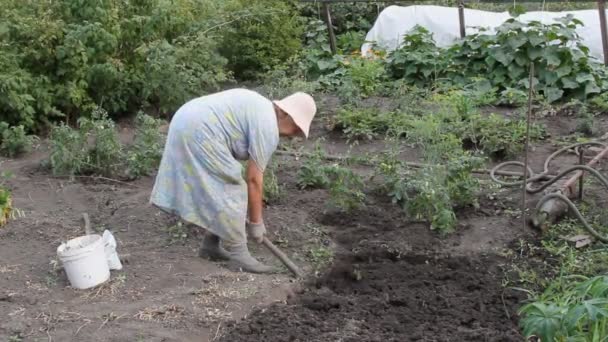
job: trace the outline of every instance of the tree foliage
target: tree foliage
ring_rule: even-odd
[[[189,98],[217,89],[221,83],[231,79],[233,71],[245,75],[247,64],[256,71],[284,61],[296,51],[300,32],[293,18],[293,8],[281,1],[255,0],[251,1],[171,0],[127,1],[87,0],[41,1],[29,0],[4,0],[0,13],[0,118],[11,125],[22,125],[29,130],[43,129],[51,122],[63,117],[72,123],[83,113],[91,113],[95,107],[102,107],[112,116],[135,112],[143,107],[154,107],[163,112],[171,112]],[[286,26],[294,21],[292,28]]]

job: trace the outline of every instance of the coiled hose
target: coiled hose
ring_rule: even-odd
[[[608,179],[598,171],[586,165],[576,165],[568,168],[557,175],[553,176],[549,174],[550,164],[556,157],[574,148],[576,153],[580,154],[580,148],[584,146],[598,146],[606,149],[606,144],[598,142],[586,142],[571,145],[558,150],[552,154],[545,160],[543,172],[535,175],[530,167],[526,170],[528,178],[526,182],[526,191],[531,194],[540,193],[567,175],[575,171],[585,171],[589,173],[599,180],[608,191]],[[559,192],[554,192],[544,195],[535,207],[537,211],[548,201],[552,199],[558,199],[564,202],[575,215],[582,224],[585,229],[594,237],[599,240],[606,243],[608,242],[608,237],[602,235],[595,230],[586,220],[573,202],[566,196]],[[517,166],[524,167],[524,163],[516,161],[508,161],[498,165],[491,170],[490,176],[493,181],[504,186],[514,186],[523,185],[524,180],[511,182],[502,181],[496,177],[496,172],[508,166]],[[542,181],[547,181],[537,188],[532,188],[531,183],[536,183]]]

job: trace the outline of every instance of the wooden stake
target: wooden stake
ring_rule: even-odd
[[[532,102],[534,87],[533,83],[534,75],[534,62],[530,64],[529,78],[528,106],[527,111],[526,136],[524,150],[524,164],[523,173],[522,206],[521,210],[522,214],[523,228],[525,229],[527,226],[526,207],[527,197],[528,167],[528,155],[529,151],[530,131],[532,112]]]
[[[328,30],[330,47],[332,54],[336,54],[337,52],[337,45],[331,17],[331,13],[329,5],[327,2],[323,2],[324,15]]]
[[[606,13],[605,0],[598,0],[598,6],[600,25],[601,36],[603,48],[603,54],[605,66],[608,66],[608,27],[606,17]]]
[[[465,38],[466,34],[465,26],[464,7],[464,0],[459,0],[458,11],[459,15],[460,35],[461,38]]]

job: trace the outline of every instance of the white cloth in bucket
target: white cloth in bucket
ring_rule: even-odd
[[[104,249],[105,251],[106,257],[110,270],[122,270],[122,264],[116,250],[117,244],[115,239],[113,235],[109,230],[105,230],[103,234]]]

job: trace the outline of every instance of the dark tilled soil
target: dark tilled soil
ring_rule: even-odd
[[[345,252],[339,254],[331,269],[319,278],[311,282],[286,304],[276,304],[251,314],[247,320],[229,326],[228,332],[223,341],[485,341],[522,341],[517,328],[516,310],[523,296],[501,286],[503,260],[496,255],[448,256],[441,247],[450,242],[441,239],[422,224],[408,223],[392,211],[384,211],[376,206],[350,215],[324,214],[318,219],[322,224],[334,227],[332,235]]]

